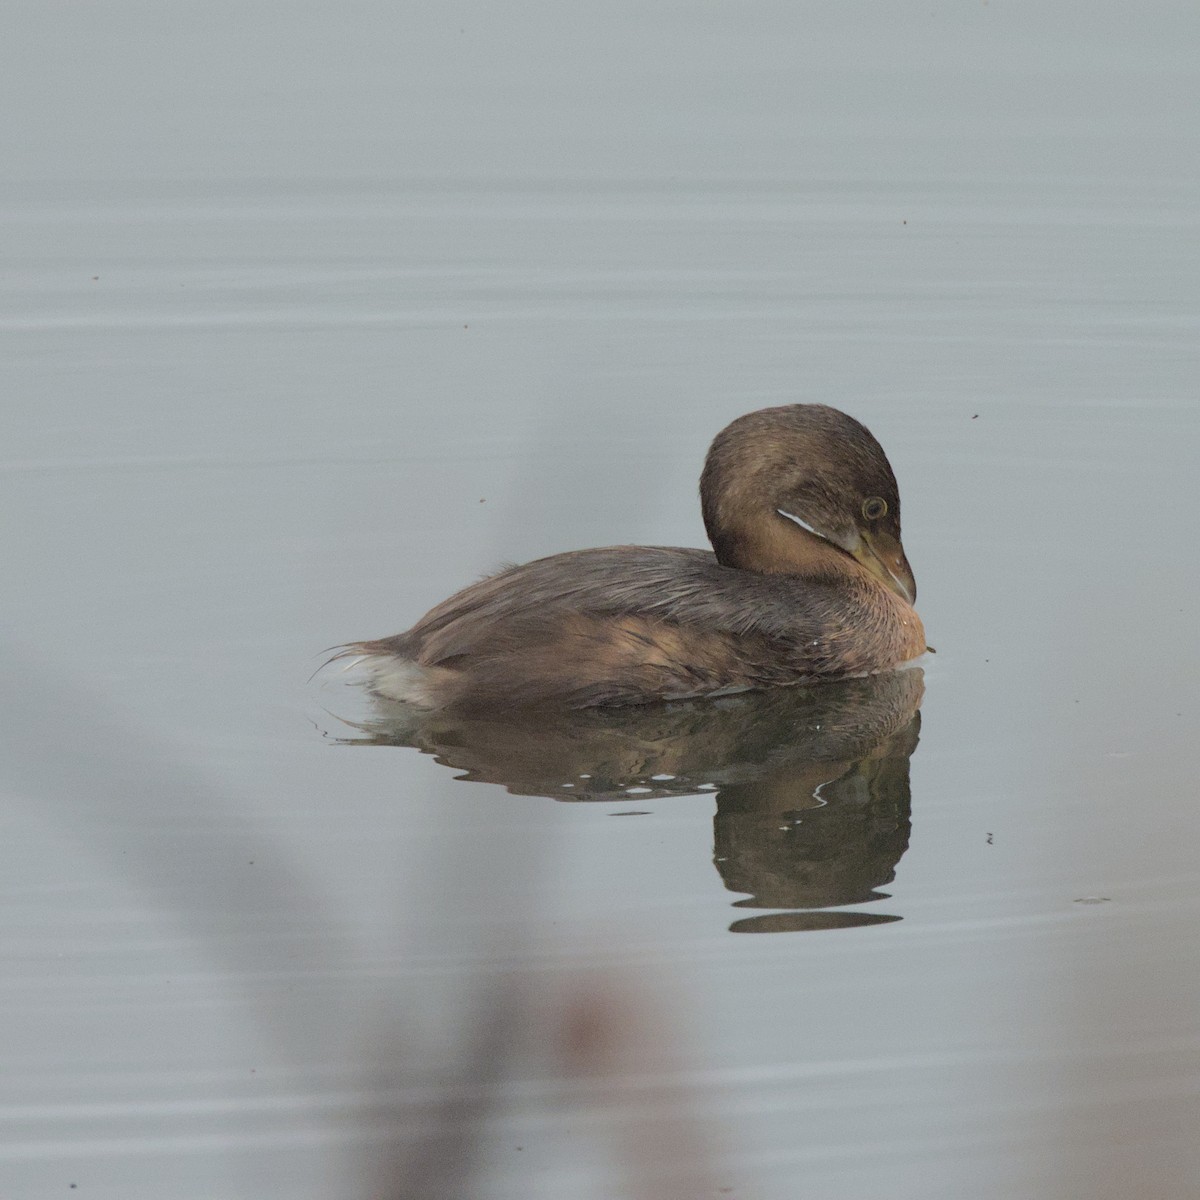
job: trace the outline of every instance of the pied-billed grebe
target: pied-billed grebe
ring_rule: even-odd
[[[901,544],[899,498],[895,477],[880,444],[860,422],[828,406],[798,404],[755,411],[734,421],[718,435],[708,453],[700,484],[704,521],[714,552],[683,548],[622,546],[562,553],[510,568],[469,586],[433,608],[406,633],[345,646],[337,657],[359,656],[375,693],[428,708],[481,708],[548,705],[579,707],[645,703],[871,674],[895,667],[921,655],[926,648],[923,626],[914,609],[916,585]]]

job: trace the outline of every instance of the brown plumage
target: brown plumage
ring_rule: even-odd
[[[436,606],[405,634],[346,646],[338,656],[362,655],[375,692],[425,707],[592,706],[641,703],[868,674],[891,668],[924,653],[924,629],[912,606],[916,588],[900,542],[899,499],[895,480],[883,450],[863,425],[837,410],[820,405],[793,405],[751,413],[732,423],[713,441],[700,482],[704,519],[715,553],[683,548],[626,546],[568,552],[510,568],[468,587]]]

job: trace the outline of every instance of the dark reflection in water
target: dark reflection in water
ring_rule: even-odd
[[[811,912],[800,912],[773,913],[737,921],[730,926],[730,932],[743,933],[796,932],[869,926],[892,923],[901,919],[898,915],[819,911]]]
[[[736,908],[801,910],[746,918],[731,925],[732,932],[799,931],[879,924],[900,919],[891,915],[820,911],[887,898],[878,889],[892,881],[910,834],[909,759],[917,746],[924,673],[915,669],[842,682],[651,707],[490,716],[426,713],[381,700],[353,744],[412,746],[461,772],[460,779],[501,784],[518,795],[542,795],[562,801],[644,801],[705,791],[715,791],[714,862],[727,889],[745,895]]]

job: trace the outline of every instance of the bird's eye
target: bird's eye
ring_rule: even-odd
[[[862,504],[862,515],[868,520],[874,521],[886,515],[888,510],[887,502],[882,497],[869,497]]]

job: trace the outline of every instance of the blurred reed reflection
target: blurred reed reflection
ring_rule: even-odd
[[[486,715],[420,711],[381,700],[350,744],[412,746],[461,773],[459,779],[500,784],[515,795],[541,795],[561,801],[639,801],[715,790],[714,863],[727,889],[747,895],[735,907],[794,911],[749,917],[730,925],[733,932],[799,931],[884,923],[901,919],[889,914],[821,911],[887,898],[877,889],[891,882],[910,835],[909,759],[917,746],[924,673],[912,669],[834,683],[648,707]]]

